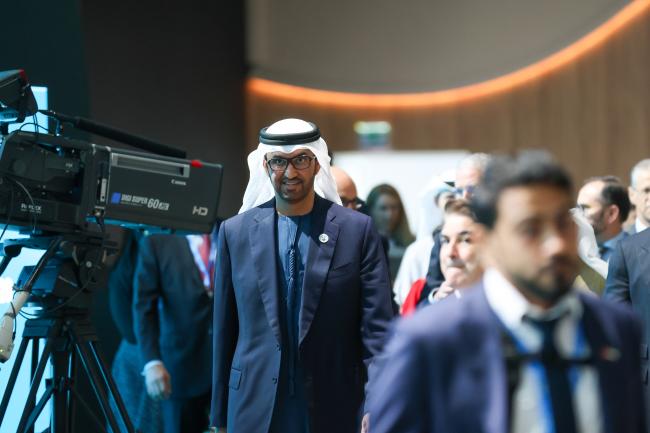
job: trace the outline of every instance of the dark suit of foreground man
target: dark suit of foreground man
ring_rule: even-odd
[[[570,287],[578,271],[576,229],[569,212],[572,201],[571,181],[562,169],[546,158],[531,154],[514,159],[497,159],[490,163],[472,201],[478,220],[487,227],[485,255],[491,265],[478,285],[465,291],[461,299],[444,300],[423,310],[400,324],[381,361],[383,367],[370,388],[370,432],[375,433],[507,433],[553,432],[562,433],[642,433],[645,425],[643,394],[638,378],[640,373],[638,346],[641,331],[629,310],[602,302],[591,295],[578,293]]]
[[[220,230],[217,257],[214,324],[214,367],[212,424],[231,433],[358,433],[368,365],[381,348],[385,331],[392,315],[387,267],[380,239],[367,216],[333,203],[338,197],[331,177],[325,144],[314,125],[293,119],[278,122],[262,132],[260,147],[249,158],[251,181],[245,195],[243,213],[224,222]],[[288,270],[287,253],[295,255],[296,274]],[[325,196],[328,200],[315,193],[314,187]]]

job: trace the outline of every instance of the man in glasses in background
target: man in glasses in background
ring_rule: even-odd
[[[389,275],[381,241],[368,216],[337,205],[341,203],[330,169],[326,145],[316,125],[297,119],[285,119],[261,130],[259,148],[248,156],[250,179],[239,214],[223,223],[219,236],[215,290],[213,390],[211,423],[217,431],[256,433],[358,433],[368,366],[382,348],[385,332],[392,317]]]
[[[353,180],[345,171],[335,166],[331,166],[331,173],[335,181],[337,188],[337,192],[341,200],[342,207],[343,206],[353,210],[363,211],[364,201],[359,198],[355,182]]]

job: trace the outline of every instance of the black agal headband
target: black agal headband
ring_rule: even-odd
[[[261,143],[271,145],[284,146],[309,143],[317,141],[321,137],[319,128],[314,123],[308,122],[313,128],[311,131],[300,132],[296,133],[276,134],[266,132],[269,127],[265,127],[260,130],[259,138]]]

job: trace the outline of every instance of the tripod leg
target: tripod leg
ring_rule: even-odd
[[[86,342],[79,342],[75,334],[70,330],[76,348],[83,365],[88,375],[91,384],[95,392],[95,394],[101,406],[105,416],[111,428],[115,432],[119,432],[117,421],[110,407],[106,391],[102,382],[91,352],[88,347]]]
[[[108,387],[110,395],[112,396],[116,404],[121,417],[129,433],[134,433],[135,429],[129,417],[124,403],[111,374],[110,373],[94,342],[90,341],[89,344],[90,349],[102,375],[104,381]]]
[[[76,391],[74,387],[71,389],[74,399],[81,403],[86,410],[87,414],[94,420],[103,433],[108,433],[108,430],[104,427],[104,422],[97,417],[94,412],[90,407],[84,400],[82,396]],[[71,432],[75,432],[75,430],[71,428]],[[120,432],[111,432],[114,433],[122,433]]]
[[[49,357],[54,343],[54,339],[48,339],[38,364],[34,377],[33,377],[26,403],[25,408],[22,414],[17,431],[22,433],[24,432],[28,417],[31,411],[29,411],[30,402],[35,401],[35,397],[43,375]]]
[[[73,386],[70,389],[71,394],[69,394],[68,407],[68,413],[67,417],[69,425],[70,432],[75,432],[76,402],[79,401],[83,403],[83,399],[77,399],[75,390],[74,385],[76,382],[77,377],[77,373],[78,361],[76,352],[74,350],[70,352],[69,372],[68,376],[72,381]]]
[[[21,366],[26,352],[28,342],[28,338],[23,338],[21,341],[18,352],[11,371],[8,383],[3,395],[2,401],[0,404],[0,426],[2,424],[9,402]]]
[[[26,431],[33,431],[35,423],[51,396],[53,395],[56,386],[53,381],[46,389],[44,393],[41,397],[37,405],[31,410],[30,415],[27,421]]]
[[[71,355],[69,350],[71,347],[70,343],[66,341],[62,346],[57,347],[55,351],[51,354],[51,361],[54,389],[54,393],[52,399],[52,414],[51,425],[55,433],[67,433],[71,431],[70,425],[70,420],[67,415],[70,402],[70,389],[72,385],[72,378],[68,376],[70,359]]]
[[[39,339],[32,339],[31,372],[31,376],[33,380],[36,373],[38,364],[39,354]],[[35,397],[36,397],[34,394],[34,398],[28,401],[27,412],[33,413],[36,404]],[[34,433],[33,427],[29,427],[26,431],[26,433]]]

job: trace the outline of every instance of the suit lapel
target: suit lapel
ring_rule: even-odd
[[[505,366],[503,348],[503,334],[505,327],[490,306],[484,291],[483,283],[479,283],[475,292],[465,298],[469,305],[469,316],[479,321],[484,333],[481,339],[471,348],[474,354],[478,349],[478,356],[472,357],[475,362],[473,366],[475,381],[481,381],[483,385],[476,388],[484,390],[479,394],[485,401],[481,406],[486,409],[479,414],[482,418],[481,424],[485,427],[485,431],[493,433],[509,431],[509,418],[508,373]],[[465,341],[471,341],[472,336],[468,335]]]
[[[258,286],[268,322],[272,329],[279,343],[281,343],[281,329],[279,311],[279,290],[276,258],[277,254],[276,247],[275,212],[274,199],[260,208],[258,213],[254,218],[254,222],[249,229],[249,241],[258,280]]]
[[[598,312],[594,309],[582,297],[584,309],[583,318],[583,324],[585,335],[591,349],[594,359],[594,366],[597,370],[600,392],[600,401],[603,412],[603,419],[606,432],[616,432],[613,421],[623,416],[624,408],[620,406],[623,399],[607,398],[618,394],[621,390],[616,378],[621,374],[617,370],[621,368],[617,361],[620,356],[621,346],[617,338],[609,332],[607,327],[608,319],[603,317],[598,317]]]
[[[333,222],[334,216],[328,211],[331,205],[327,201],[316,195],[312,217],[309,248],[306,270],[303,283],[302,300],[300,315],[299,344],[301,344],[308,332],[314,318],[319,302],[321,294],[334,252],[339,232],[339,226]]]
[[[644,250],[646,254],[648,251],[649,253],[649,247],[646,242],[642,242],[644,243],[638,243],[640,249]],[[646,229],[649,230],[650,230],[650,229]]]

